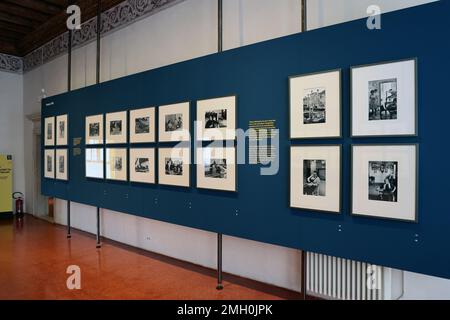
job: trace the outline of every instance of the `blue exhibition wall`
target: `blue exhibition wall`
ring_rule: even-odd
[[[126,77],[45,99],[42,103],[42,117],[69,114],[70,157],[69,162],[70,182],[42,179],[42,191],[45,195],[181,225],[259,241],[408,270],[450,278],[450,219],[448,183],[450,176],[444,165],[449,162],[447,121],[450,117],[450,108],[446,99],[450,72],[450,45],[447,39],[450,32],[450,2],[446,0],[383,15],[381,30],[368,31],[364,19],[290,36],[184,62]],[[261,177],[259,165],[238,165],[238,193],[230,193],[196,189],[195,165],[191,165],[191,188],[183,188],[92,180],[85,179],[84,152],[84,126],[85,116],[150,106],[156,106],[191,100],[191,129],[195,120],[196,100],[224,96],[236,93],[238,100],[238,127],[247,129],[249,121],[275,119],[280,131],[280,169],[278,175]],[[412,223],[371,218],[351,216],[350,208],[351,146],[355,143],[419,143],[419,202],[418,223]],[[418,58],[418,83],[419,137],[405,138],[350,138],[350,66],[413,58]],[[289,141],[289,113],[288,76],[328,70],[342,68],[343,139]],[[338,215],[289,208],[289,147],[301,144],[341,144],[343,148],[342,212]],[[82,136],[81,155],[74,156],[72,140]],[[158,147],[162,143],[147,145]]]

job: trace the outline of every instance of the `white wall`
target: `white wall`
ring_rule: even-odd
[[[137,22],[102,38],[101,69],[101,82],[150,69],[216,52],[217,48],[217,2],[209,0],[187,0],[180,4]],[[138,247],[210,267],[215,267],[216,251],[216,238],[215,234],[115,212],[102,210],[102,232],[106,237]],[[229,49],[298,32],[301,24],[300,0],[225,0],[224,5],[224,49]],[[300,253],[296,250],[224,236],[224,271],[294,290],[300,291]],[[308,28],[320,27],[365,16],[368,4],[379,4],[384,12],[431,1],[419,0],[309,0]],[[24,105],[26,114],[36,112],[40,109],[38,100],[44,87],[48,96],[66,91],[67,75],[66,56],[62,56],[24,75]],[[95,84],[95,42],[73,51],[72,74],[73,89]],[[440,297],[450,298],[450,282],[405,272],[405,298],[424,297],[421,289],[429,285],[441,286]],[[72,203],[72,226],[90,232],[95,232],[95,207]],[[57,200],[55,221],[62,224],[66,224],[66,202]],[[30,141],[29,128],[25,128],[25,145]],[[32,170],[28,166],[26,172]]]
[[[24,114],[22,97],[23,95],[23,82],[22,75],[5,72],[0,72],[0,154],[7,154],[13,156],[13,191],[19,191],[25,194],[24,151],[24,147],[23,143],[24,135]]]

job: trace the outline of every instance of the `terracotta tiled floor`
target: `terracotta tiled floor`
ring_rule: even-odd
[[[66,228],[36,219],[27,215],[21,228],[11,221],[0,221],[0,299],[278,299],[283,295],[270,293],[270,290],[260,290],[251,285],[241,284],[237,281],[224,281],[224,291],[215,290],[216,281],[213,271],[180,262],[172,263],[164,258],[152,257],[111,242],[104,243],[101,249],[95,249],[95,239],[84,233],[75,231],[71,240],[66,240]],[[66,286],[67,277],[66,270],[69,265],[78,265],[81,269],[81,290],[68,290]]]

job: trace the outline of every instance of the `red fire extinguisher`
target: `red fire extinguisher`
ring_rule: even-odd
[[[23,216],[23,194],[20,192],[17,192],[13,193],[13,198],[15,201],[15,212],[18,218],[24,217]]]

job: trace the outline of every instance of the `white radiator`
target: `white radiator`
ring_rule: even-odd
[[[403,293],[403,272],[396,270],[345,259],[324,255],[307,252],[307,270],[306,287],[308,295],[329,299],[350,300],[392,300],[399,299]]]

